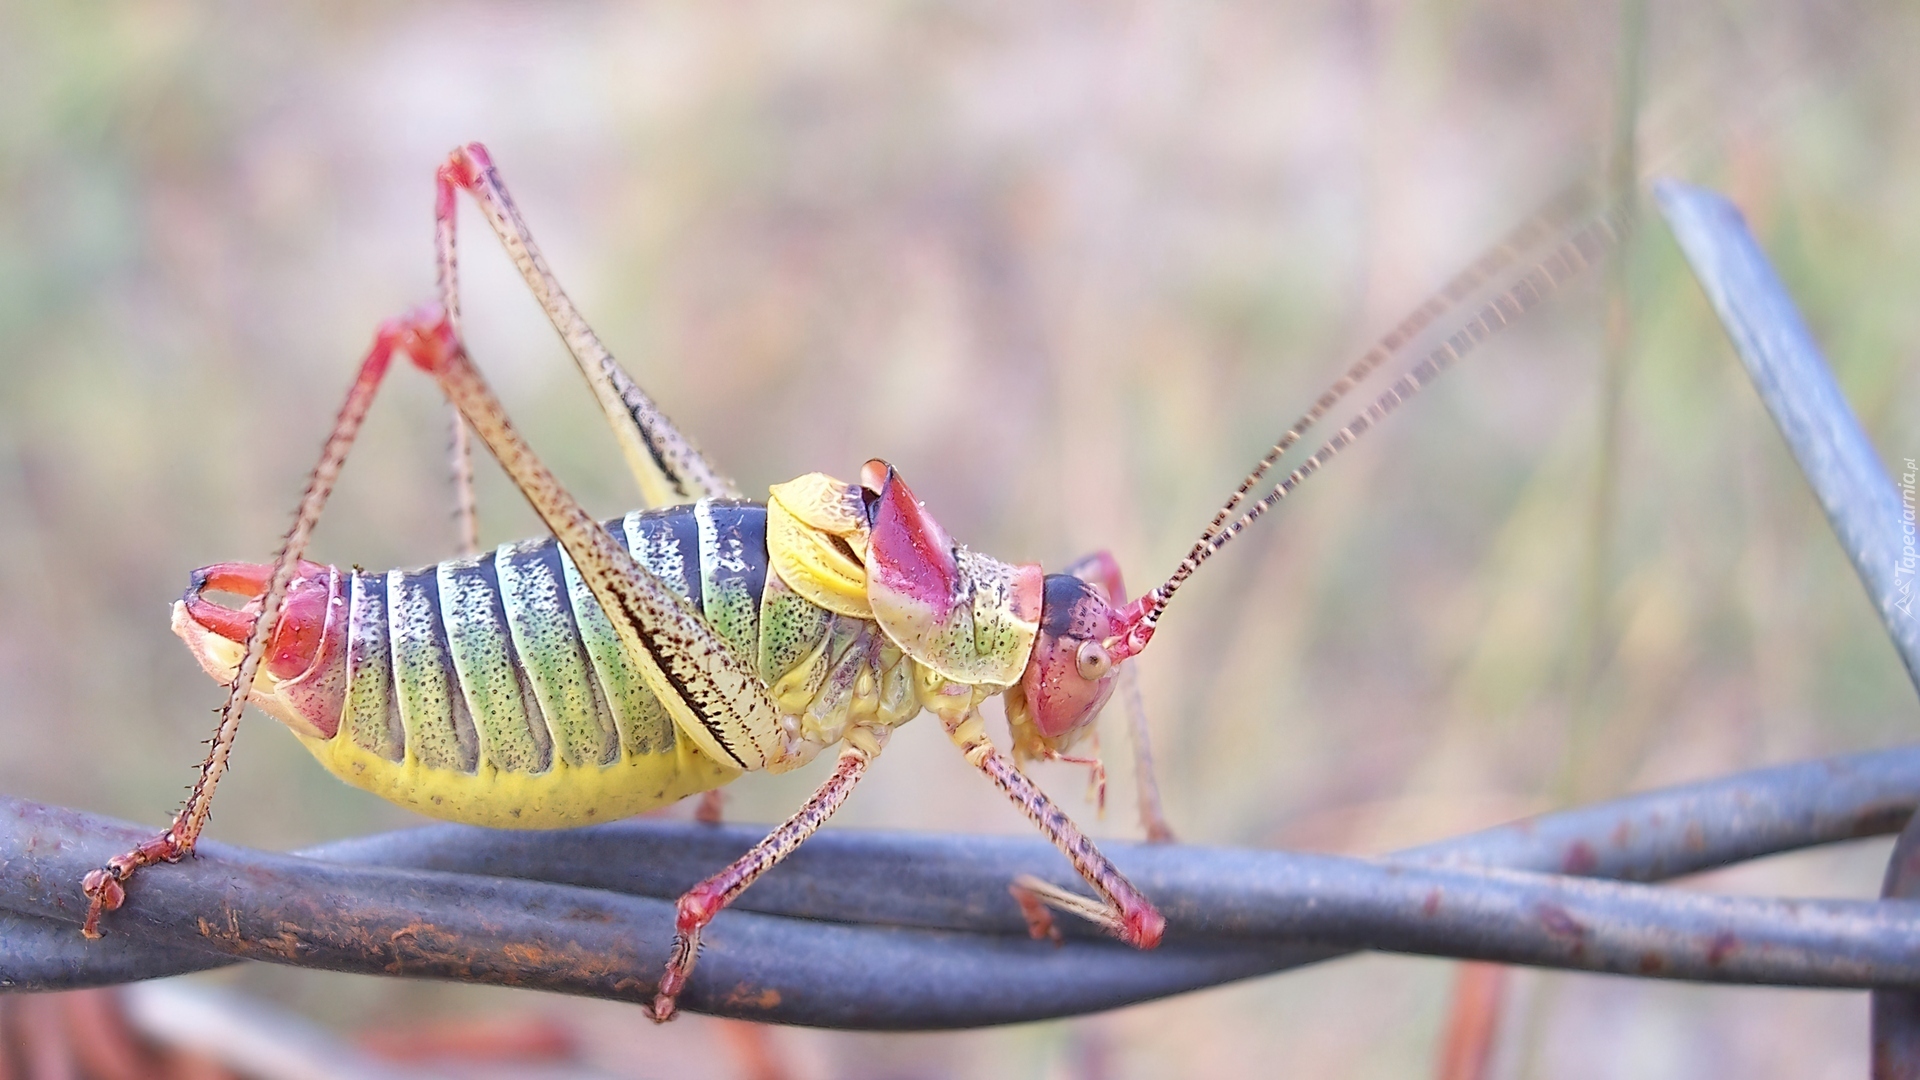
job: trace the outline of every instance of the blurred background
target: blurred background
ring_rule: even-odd
[[[167,631],[166,609],[195,565],[270,556],[375,322],[431,297],[431,173],[453,144],[483,139],[585,316],[670,414],[751,491],[813,469],[851,477],[869,455],[892,459],[955,538],[1006,559],[1057,564],[1106,546],[1140,589],[1168,572],[1245,468],[1368,342],[1564,182],[1628,166],[1719,186],[1748,211],[1885,460],[1919,456],[1920,71],[1911,61],[1920,15],[1901,3],[1243,2],[957,2],[936,3],[0,4],[0,791],[162,824],[192,776],[221,697]],[[1616,271],[1588,274],[1334,464],[1195,579],[1140,665],[1172,825],[1188,841],[1368,854],[1620,792],[1914,738],[1920,709],[1865,597],[1658,219],[1647,219]],[[355,1038],[465,1023],[558,1025],[577,1050],[553,1075],[817,1077],[1430,1076],[1457,972],[1450,962],[1367,956],[1084,1020],[934,1037],[751,1032],[696,1016],[658,1030],[631,1007],[496,990],[246,967],[197,978]],[[1512,977],[1488,1075],[1510,1077],[1860,1076],[1867,1065],[1865,995],[1687,987],[1525,972]],[[610,517],[637,502],[613,441],[551,330],[472,210],[464,206],[466,322],[474,353],[537,446],[593,511]],[[442,408],[428,382],[405,369],[389,382],[317,538],[314,558],[371,567],[427,563],[452,552]],[[334,781],[257,712],[242,733],[209,836],[278,850],[418,820]],[[1022,834],[1026,822],[925,721],[906,727],[834,825]],[[1715,874],[1697,887],[1810,895],[1873,896],[1887,844],[1868,842]],[[1097,822],[1079,770],[1037,771],[1096,836],[1138,837],[1120,710],[1105,718],[1114,804]],[[820,767],[730,787],[730,818],[779,820],[823,775]],[[480,524],[488,544],[538,531],[521,499],[483,461]]]

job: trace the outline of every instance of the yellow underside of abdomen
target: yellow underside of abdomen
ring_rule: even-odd
[[[712,761],[682,736],[668,752],[623,759],[607,766],[571,766],[557,759],[549,770],[536,774],[503,771],[484,763],[472,774],[426,767],[410,754],[401,762],[390,761],[341,737],[325,740],[294,732],[322,765],[342,780],[396,804],[442,820],[496,828],[540,829],[565,828],[626,818],[723,785],[740,775],[740,771]]]

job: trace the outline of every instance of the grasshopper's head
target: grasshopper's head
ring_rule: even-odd
[[[1070,566],[1069,572],[1045,576],[1039,630],[1022,677],[1006,694],[1007,710],[1015,744],[1022,756],[1041,756],[1046,750],[1062,751],[1082,737],[1113,692],[1122,664],[1111,645],[1125,628],[1124,616],[1113,604],[1125,600],[1118,568],[1111,556],[1103,552]]]
[[[335,568],[301,561],[289,586],[249,698],[296,732],[327,740],[337,732],[345,699],[347,607],[343,579]],[[262,564],[220,563],[194,570],[184,596],[172,606],[172,627],[207,673],[223,685],[232,685],[245,651],[245,643],[256,622],[273,568]],[[245,598],[240,608],[227,607],[205,598],[207,591]]]
[[[1124,614],[1113,606],[1125,600],[1117,563],[1104,552],[1074,564],[1064,574],[1043,575],[1038,565],[1006,565],[953,543],[889,465],[876,459],[863,468],[861,502],[868,527],[865,543],[865,595],[875,620],[893,641],[918,662],[955,684],[1004,688],[1016,750],[1022,757],[1043,757],[1078,742],[1112,693],[1121,655],[1114,650],[1129,628]]]

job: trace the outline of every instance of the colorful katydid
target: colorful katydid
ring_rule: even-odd
[[[785,772],[838,745],[836,768],[801,809],[740,859],[680,897],[676,939],[649,1012],[666,1021],[696,961],[702,929],[737,895],[820,826],[847,797],[897,725],[932,711],[967,759],[1021,807],[1100,896],[1096,900],[1029,878],[1011,887],[1036,936],[1050,932],[1049,906],[1083,916],[1140,949],[1160,942],[1164,918],[1018,768],[1017,760],[1073,758],[1130,659],[1147,645],[1178,586],[1247,525],[1453,361],[1601,255],[1620,235],[1619,214],[1572,193],[1530,218],[1407,318],[1315,402],[1243,481],[1166,583],[1127,603],[1116,562],[1102,552],[1052,576],[1033,564],[1007,564],[953,543],[888,464],[870,460],[853,484],[814,474],[771,487],[766,503],[748,502],[666,418],[607,352],[561,290],[482,147],[475,143],[455,151],[437,174],[436,233],[440,303],[382,325],[343,405],[278,558],[271,564],[218,564],[195,572],[172,623],[207,672],[232,687],[207,760],[190,797],[168,831],[86,876],[89,937],[138,869],[189,854],[205,824],[245,701],[253,700],[290,727],[321,763],[350,783],[437,818],[501,827],[551,828],[615,819],[721,786],[747,771]],[[554,534],[418,570],[368,574],[303,562],[302,552],[395,351],[433,376]],[[593,520],[534,456],[472,364],[458,332],[455,196],[472,194],[557,329],[611,422],[650,508],[604,524]],[[1446,312],[1478,298],[1473,316],[1262,498],[1246,501],[1280,457],[1354,385],[1418,339]],[[1003,694],[1015,751],[1011,760],[990,742],[978,706]],[[204,599],[207,590],[248,597],[238,611]],[[1142,799],[1149,834],[1164,833],[1155,799]]]

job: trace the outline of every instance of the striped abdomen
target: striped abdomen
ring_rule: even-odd
[[[630,662],[600,607],[555,539],[500,546],[484,556],[380,574],[303,564],[288,592],[270,656],[254,685],[252,699],[287,724],[322,764],[348,782],[395,802],[444,819],[507,827],[557,827],[626,816],[726,783],[747,766],[737,758],[710,755],[676,723],[638,666]],[[630,514],[605,525],[665,589],[681,597],[759,676],[780,729],[748,733],[780,751],[753,766],[783,772],[840,740],[850,724],[893,726],[918,712],[917,665],[868,618],[835,612],[804,598],[768,568],[765,507],[747,502],[709,499],[693,505]],[[271,567],[222,563],[196,572],[174,615],[174,628],[214,678],[231,682],[251,623],[244,614],[204,600],[203,589],[245,594],[265,586]]]
[[[475,559],[451,560],[418,570],[337,573],[346,631],[334,669],[345,687],[295,700],[289,683],[261,702],[283,718],[321,698],[339,701],[337,730],[327,723],[288,724],[324,766],[351,784],[435,817],[501,827],[559,827],[628,816],[725,783],[739,774],[738,764],[712,760],[682,734],[622,650],[609,623],[565,553],[551,537],[504,546]],[[795,650],[776,647],[783,634],[763,631],[763,607],[777,615],[774,628],[817,626],[815,653],[828,636],[833,616],[810,605],[795,610],[790,592],[767,588],[764,506],[710,499],[697,504],[630,514],[606,526],[654,576],[693,605],[743,656],[760,661]]]
[[[473,560],[450,560],[421,569],[349,575],[348,690],[339,736],[391,762],[411,757],[428,769],[473,773],[483,765],[508,773],[544,773],[558,760],[570,766],[605,766],[623,758],[667,754],[675,748],[676,732],[667,712],[623,654],[613,630],[564,551],[552,537],[501,546]],[[765,508],[751,503],[709,501],[632,514],[606,525],[663,584],[689,601],[747,657],[759,653],[759,610],[766,577]]]

